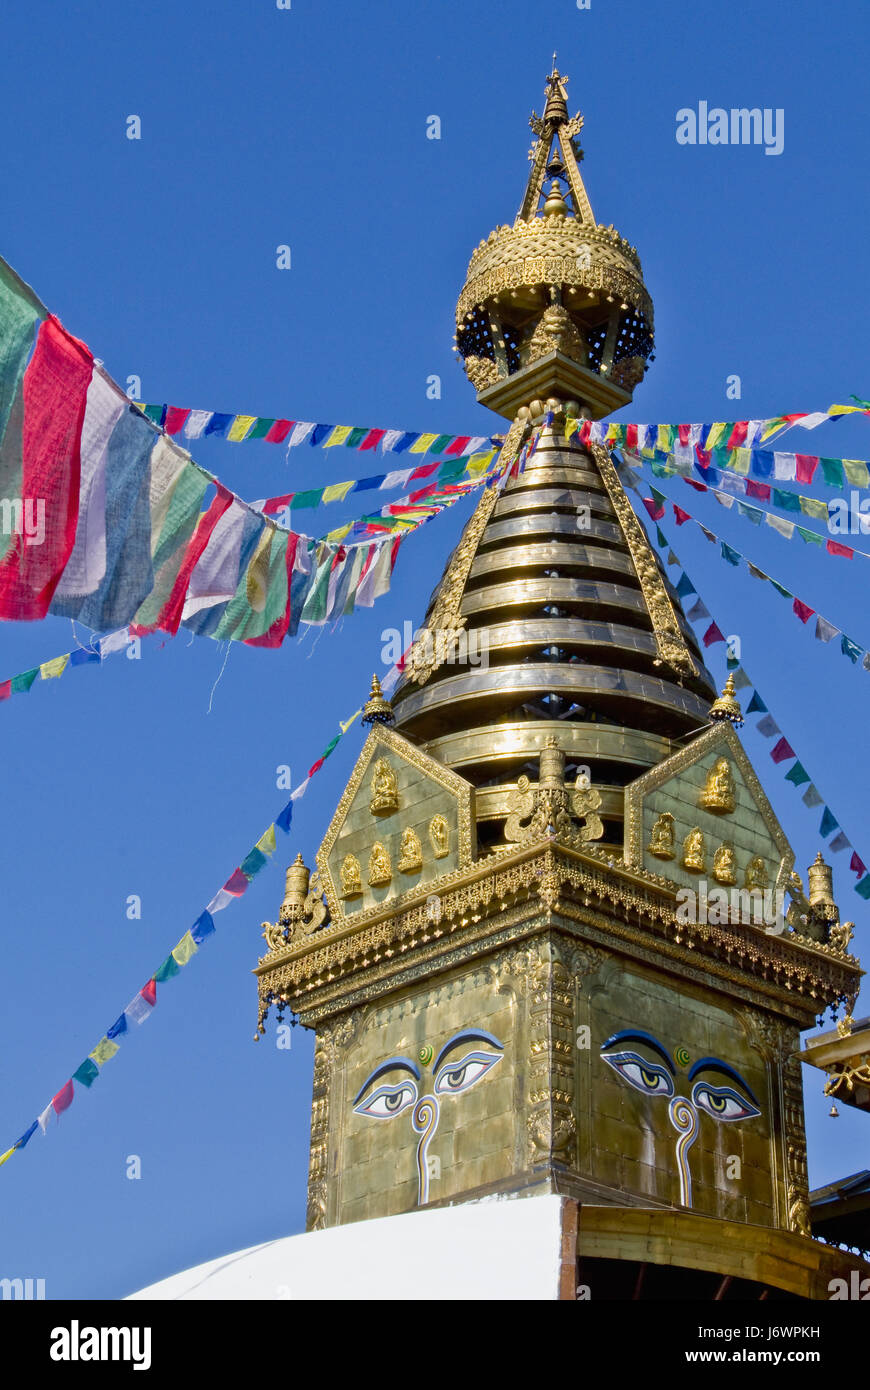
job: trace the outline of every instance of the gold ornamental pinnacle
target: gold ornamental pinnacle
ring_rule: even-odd
[[[534,418],[561,404],[570,415],[600,418],[628,404],[654,351],[653,309],[635,249],[611,226],[597,225],[578,166],[583,154],[577,141],[584,122],[579,114],[569,118],[565,77],[554,65],[546,84],[544,115],[532,114],[530,124],[536,139],[530,154],[532,166],[519,213],[512,226],[499,226],[474,251],[456,309],[456,349],[481,403],[513,421],[520,414]]]

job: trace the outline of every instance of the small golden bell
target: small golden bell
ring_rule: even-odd
[[[834,1101],[829,1112],[829,1118],[835,1118],[839,1117],[839,1112]]]

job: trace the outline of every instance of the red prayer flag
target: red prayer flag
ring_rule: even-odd
[[[240,868],[237,868],[231,877],[223,886],[224,890],[235,896],[239,896],[243,895],[247,888],[249,881]]]
[[[796,454],[796,479],[798,482],[808,484],[812,482],[814,474],[819,463],[818,456],[812,456]]]
[[[724,642],[725,638],[715,622],[712,623],[703,636],[703,643],[706,648],[717,642]]]
[[[700,466],[703,468],[709,467],[711,460],[711,452],[707,450],[702,449],[700,445],[696,444],[695,449],[696,457]]]
[[[674,513],[677,526],[681,526],[687,521],[691,519],[690,514],[679,507],[676,503],[672,503]]]
[[[290,420],[282,419],[277,419],[270,428],[265,437],[266,442],[276,443],[281,442],[285,439],[295,422]]]
[[[626,438],[625,442],[627,447],[633,450],[637,450],[638,440],[638,427],[636,423],[631,423],[626,426]]]
[[[181,408],[170,406],[167,408],[166,417],[163,428],[168,435],[175,435],[181,431],[190,413],[190,409]]]
[[[233,502],[233,494],[220,483],[216,483],[217,493],[206,513],[201,515],[196,528],[188,543],[187,552],[179,570],[171,593],[158,618],[156,627],[175,635],[180,624],[185,599],[193,570],[205,549],[220,518]]]
[[[746,495],[755,499],[768,502],[770,501],[771,493],[770,485],[757,482],[747,478],[745,482]]]
[[[51,1104],[58,1116],[72,1104],[74,1093],[74,1085],[71,1078],[60,1091],[53,1098]]]
[[[383,429],[370,429],[364,438],[359,447],[361,451],[370,450],[376,447],[387,432]]]
[[[687,423],[677,425],[679,442],[683,447],[688,446],[691,429],[691,425]]]
[[[849,868],[860,878],[866,871],[866,866],[860,858],[857,852],[853,852],[850,861]]]
[[[430,476],[434,472],[442,466],[441,461],[419,466],[410,475],[408,482],[412,481]]]
[[[793,610],[800,620],[805,624],[814,613],[814,610],[797,598],[793,598]]]
[[[295,493],[290,493],[268,499],[262,507],[263,512],[269,514],[274,513],[280,510],[284,507],[290,506]]]
[[[781,737],[771,751],[770,756],[775,763],[779,763],[787,759],[796,757],[796,755],[791,747],[785,737]]]
[[[653,520],[659,520],[665,515],[665,508],[663,504],[657,505],[652,498],[641,498],[644,506]]]
[[[0,702],[10,698],[11,696],[11,679],[1,682],[0,683]]]
[[[744,445],[748,431],[748,421],[736,422],[727,442],[727,447],[730,449],[742,447]]]
[[[147,1003],[153,1007],[156,1005],[156,982],[153,976],[140,991],[140,995]]]
[[[578,436],[580,444],[584,446],[588,444],[591,433],[592,421],[584,419],[579,431]]]
[[[829,554],[853,559],[854,553],[852,549],[838,542],[829,539],[826,543],[826,548]]]
[[[23,378],[21,397],[23,408],[20,439],[22,465],[20,495],[26,513],[44,514],[44,537],[40,544],[28,544],[25,534],[16,534],[0,566],[0,620],[37,620],[45,617],[54,593],[73,548],[77,526],[81,467],[80,440],[88,389],[93,369],[93,358],[86,345],[69,335],[53,315],[40,324],[35,351]],[[7,446],[12,442],[11,425],[7,435]]]
[[[461,457],[464,450],[470,441],[472,436],[457,436],[445,451],[445,456],[457,457]]]
[[[709,491],[709,486],[697,480],[687,477],[683,477],[682,481],[697,491],[703,493]]]

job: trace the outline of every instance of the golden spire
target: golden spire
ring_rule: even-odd
[[[370,696],[364,707],[361,724],[392,724],[394,720],[392,705],[383,695],[378,675],[373,674]]]
[[[723,690],[710,707],[709,716],[712,721],[729,722],[736,728],[742,727],[744,721],[741,707],[736,697],[733,675],[729,674]]]
[[[530,123],[536,138],[530,153],[531,169],[520,211],[512,226],[499,226],[473,253],[456,311],[456,350],[481,403],[512,422],[535,401],[577,404],[577,411],[597,419],[628,405],[653,353],[653,311],[636,250],[611,226],[597,225],[578,166],[583,154],[577,143],[584,118],[567,114],[566,78],[554,65],[546,84],[547,98],[543,117],[533,113]]]

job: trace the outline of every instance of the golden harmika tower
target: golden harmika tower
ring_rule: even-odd
[[[821,1298],[839,1253],[810,1240],[798,1033],[830,1004],[855,997],[860,971],[816,867],[809,902],[792,870],[794,856],[736,734],[742,718],[732,683],[718,698],[678,598],[630,505],[607,447],[565,439],[566,417],[595,420],[629,403],[653,350],[653,313],[636,252],[613,228],[596,225],[578,168],[580,116],[569,119],[564,76],[552,71],[543,117],[533,116],[532,170],[518,216],[476,248],[457,307],[457,348],[479,400],[509,421],[504,462],[549,418],[525,470],[483,493],[437,588],[404,679],[389,702],[375,682],[364,720],[372,727],[317,855],[317,873],[292,865],[278,923],[263,925],[269,951],[259,962],[260,1028],[271,1004],[290,1007],[316,1034],[308,1213],[309,1229],[488,1197],[557,1192],[579,1206],[577,1249],[582,1271],[617,1291],[642,1263],[715,1277]]]

